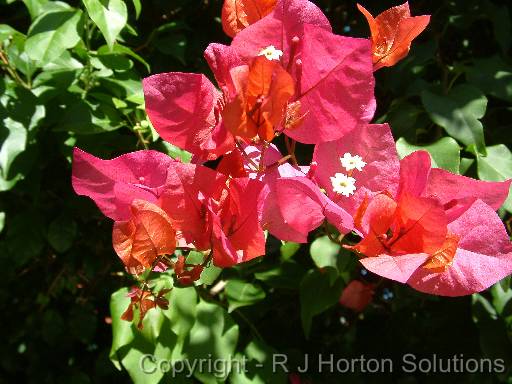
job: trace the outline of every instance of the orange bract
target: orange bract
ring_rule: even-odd
[[[132,215],[131,220],[120,222],[115,222],[113,230],[113,246],[116,252],[123,262],[130,273],[139,274],[147,268],[152,267],[158,256],[166,254],[172,254],[176,248],[175,231],[169,218],[165,212],[154,204],[141,200],[134,200],[131,207]]]
[[[456,253],[459,241],[459,236],[449,233],[448,234],[443,244],[440,249],[435,252],[432,256],[423,266],[423,267],[432,271],[433,272],[444,272],[446,268],[450,266]]]
[[[270,141],[274,138],[274,128],[282,122],[285,115],[288,102],[294,93],[294,83],[292,78],[282,67],[279,62],[267,60],[263,55],[255,59],[247,71],[237,73],[237,81],[246,82],[232,102],[227,103],[222,113],[225,125],[234,135],[250,139],[258,136],[261,140]]]
[[[239,32],[248,26],[254,23],[270,13],[274,8],[277,0],[225,0],[222,10],[222,25],[225,32],[228,36],[233,37]]]
[[[403,4],[389,9],[374,18],[365,8],[358,4],[357,6],[366,18],[370,27],[372,44],[374,71],[383,67],[392,66],[405,57],[408,53],[412,42],[426,27],[431,19],[429,15],[411,17],[408,2]]]

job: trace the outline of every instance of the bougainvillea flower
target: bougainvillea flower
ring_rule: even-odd
[[[368,125],[352,131],[340,140],[318,144],[315,148],[312,165],[307,178],[280,178],[276,183],[280,211],[285,221],[302,234],[302,239],[306,238],[308,232],[316,228],[326,219],[334,225],[343,233],[349,232],[354,228],[352,218],[363,201],[376,194],[386,190],[396,192],[399,174],[399,162],[389,125],[382,125]],[[305,214],[304,205],[309,204],[309,214]]]
[[[159,256],[173,254],[176,246],[176,233],[170,218],[163,210],[154,204],[143,200],[134,200],[131,205],[132,217],[127,221],[115,221],[112,236],[114,250],[122,260],[128,271],[133,274],[139,274],[148,268],[155,268],[158,261]]]
[[[228,188],[219,202],[214,202],[208,209],[210,214],[209,218],[212,226],[212,248],[214,264],[221,267],[227,267],[250,260],[265,253],[265,238],[261,223],[263,202],[261,196],[263,185],[260,181],[248,178],[230,179]]]
[[[222,24],[224,32],[230,37],[234,37],[239,32],[248,26],[254,23],[270,13],[276,5],[276,0],[225,0],[222,9]]]
[[[73,154],[72,185],[77,195],[84,195],[89,197],[93,200],[104,215],[116,221],[125,221],[131,218],[131,205],[133,200],[137,199],[155,203],[164,190],[167,176],[167,169],[176,161],[165,154],[151,150],[134,152],[109,160],[103,160],[93,156],[75,147]]]
[[[374,70],[386,67],[392,66],[405,57],[408,53],[412,42],[427,26],[430,20],[430,16],[426,15],[411,17],[408,1],[403,4],[393,7],[383,12],[374,18],[365,8],[358,4],[357,7],[363,14],[369,23],[371,35]]]
[[[204,75],[183,73],[164,73],[144,78],[143,83],[146,106],[146,111],[153,125],[163,139],[194,154],[203,160],[212,160],[234,148],[233,136],[227,131],[219,119],[219,104],[221,100],[221,95]]]
[[[431,197],[437,199],[443,206],[450,222],[454,220],[469,208],[476,200],[480,199],[494,210],[498,210],[500,208],[508,194],[511,181],[499,182],[493,182],[481,181],[460,175],[456,175],[442,169],[436,168],[432,169],[430,156],[425,151],[418,151],[403,159],[400,164],[400,183],[398,194],[399,195],[404,191],[419,196]]]
[[[343,290],[339,300],[340,304],[356,312],[361,312],[372,302],[374,294],[374,288],[375,288],[373,284],[364,283],[358,280],[352,280]]]
[[[196,155],[196,162],[214,159],[233,150],[236,137],[246,141],[269,141],[277,134],[283,133],[300,142],[313,143],[338,139],[349,131],[371,119],[375,110],[374,83],[369,40],[334,35],[326,18],[315,5],[305,0],[280,0],[270,14],[238,33],[230,46],[212,44],[205,50],[205,56],[216,78],[220,92],[202,75],[178,73],[166,73],[150,76],[143,81],[147,113],[157,132],[166,140]]]
[[[294,83],[292,78],[276,60],[269,60],[263,56],[256,57],[246,71],[238,71],[237,80],[244,79],[244,84],[240,86],[240,90],[234,99],[226,103],[222,112],[224,123],[234,136],[250,139],[256,137],[266,141],[271,141],[274,136],[274,127],[279,126],[283,118],[290,99],[294,93]]]
[[[473,180],[463,176],[454,175],[431,167],[429,153],[419,150],[401,161],[400,182],[396,196],[390,193],[381,193],[362,203],[357,212],[355,223],[364,238],[352,248],[362,255],[361,263],[369,270],[384,277],[407,284],[422,292],[447,296],[459,296],[481,291],[512,273],[512,247],[504,226],[495,211],[505,200],[508,194],[510,181],[497,183]]]
[[[124,155],[112,160],[101,160],[76,148],[73,169],[73,185],[77,193],[92,198],[101,210],[115,221],[113,234],[114,248],[130,271],[134,273],[153,265],[158,256],[173,253],[177,241],[185,247],[202,251],[213,250],[213,264],[220,266],[230,266],[264,254],[265,236],[260,224],[262,207],[261,193],[263,185],[260,181],[243,178],[230,180],[223,174],[201,165],[185,164],[153,151],[140,151]]]
[[[295,110],[291,109],[287,112],[300,122],[284,128],[284,133],[299,142],[313,144],[338,139],[351,130],[370,121],[375,111],[375,101],[373,93],[374,81],[372,71],[369,40],[344,37],[333,34],[327,21],[314,11],[315,7],[311,3],[302,1],[280,1],[273,12],[263,19],[240,32],[234,39],[231,46],[244,61],[250,60],[263,47],[271,46],[282,52],[281,62],[283,66],[292,76],[295,82],[295,95],[290,101]],[[313,15],[301,25],[300,21],[307,9]]]

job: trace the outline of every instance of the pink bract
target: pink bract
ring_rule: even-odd
[[[451,296],[467,295],[484,290],[512,272],[512,247],[504,226],[495,211],[507,197],[510,181],[494,183],[475,180],[438,169],[431,169],[430,154],[419,150],[401,160],[400,180],[397,197],[379,195],[362,207],[361,230],[364,239],[354,247],[362,253],[361,263],[369,270],[384,277],[408,284],[420,291],[436,295]],[[381,204],[376,204],[379,199],[393,202],[386,211],[382,211]],[[424,212],[418,203],[423,204]]]
[[[144,200],[155,203],[164,191],[167,177],[167,169],[176,161],[164,154],[153,150],[133,152],[110,160],[103,160],[93,156],[75,147],[73,154],[73,163],[72,184],[75,191],[78,195],[84,195],[90,197],[107,217],[117,221],[127,220],[131,217],[130,206],[134,199]]]

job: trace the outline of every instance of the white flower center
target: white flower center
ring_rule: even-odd
[[[356,180],[353,178],[342,173],[336,173],[334,177],[330,177],[333,189],[334,192],[342,195],[348,197],[353,194],[356,190],[355,184]]]
[[[362,169],[367,163],[363,161],[362,157],[358,155],[353,155],[349,153],[345,153],[342,158],[341,156],[340,158],[341,164],[347,171],[351,171],[355,169],[359,170],[357,171],[362,171]]]
[[[277,49],[272,45],[270,45],[259,52],[258,56],[265,56],[269,61],[275,60],[279,61],[283,53],[282,51]]]

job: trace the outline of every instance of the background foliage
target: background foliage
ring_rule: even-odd
[[[483,294],[454,299],[426,296],[401,285],[380,281],[360,268],[355,258],[327,242],[320,231],[311,235],[312,245],[283,244],[269,237],[267,257],[223,272],[211,268],[202,275],[201,283],[228,282],[222,292],[213,295],[208,289],[176,288],[171,292],[169,311],[150,310],[142,333],[118,318],[128,304],[125,288],[134,282],[124,273],[110,243],[111,225],[89,200],[75,196],[70,184],[71,152],[73,145],[104,158],[146,147],[155,148],[187,160],[187,154],[161,141],[152,129],[144,113],[140,79],[150,73],[170,71],[209,72],[201,53],[210,41],[229,43],[220,26],[221,0],[88,0],[67,2],[44,0],[0,0],[0,305],[2,316],[2,342],[0,346],[0,382],[57,383],[126,382],[130,379],[140,383],[159,382],[161,375],[144,376],[137,367],[140,354],[154,352],[162,358],[244,355],[253,363],[250,375],[230,375],[231,383],[286,383],[286,375],[274,375],[253,365],[268,360],[273,351],[289,354],[291,366],[302,361],[302,354],[332,353],[346,357],[401,357],[405,352],[429,356],[500,357],[512,367],[512,291],[509,277]],[[511,9],[508,1],[446,0],[412,2],[412,14],[432,14],[431,25],[414,44],[410,55],[396,67],[377,71],[378,122],[390,121],[402,157],[420,146],[429,151],[438,167],[485,180],[501,180],[512,177],[511,131],[512,111]],[[368,27],[352,1],[323,0],[315,2],[324,9],[338,34],[368,36]],[[361,316],[337,304],[342,288],[354,277],[379,284],[373,302]],[[344,375],[343,383],[441,383],[455,380],[448,375],[410,375],[398,371],[393,375]],[[455,381],[463,383],[512,382],[512,372],[502,375],[460,375]],[[398,3],[394,1],[361,1],[374,14]],[[313,374],[304,376],[313,382],[339,382],[339,377]],[[198,373],[194,379],[179,379],[183,382],[215,382],[214,376]],[[512,202],[510,198],[501,213],[510,230]],[[173,279],[164,273],[154,284],[169,287]],[[306,161],[312,154],[305,150],[298,155]]]

